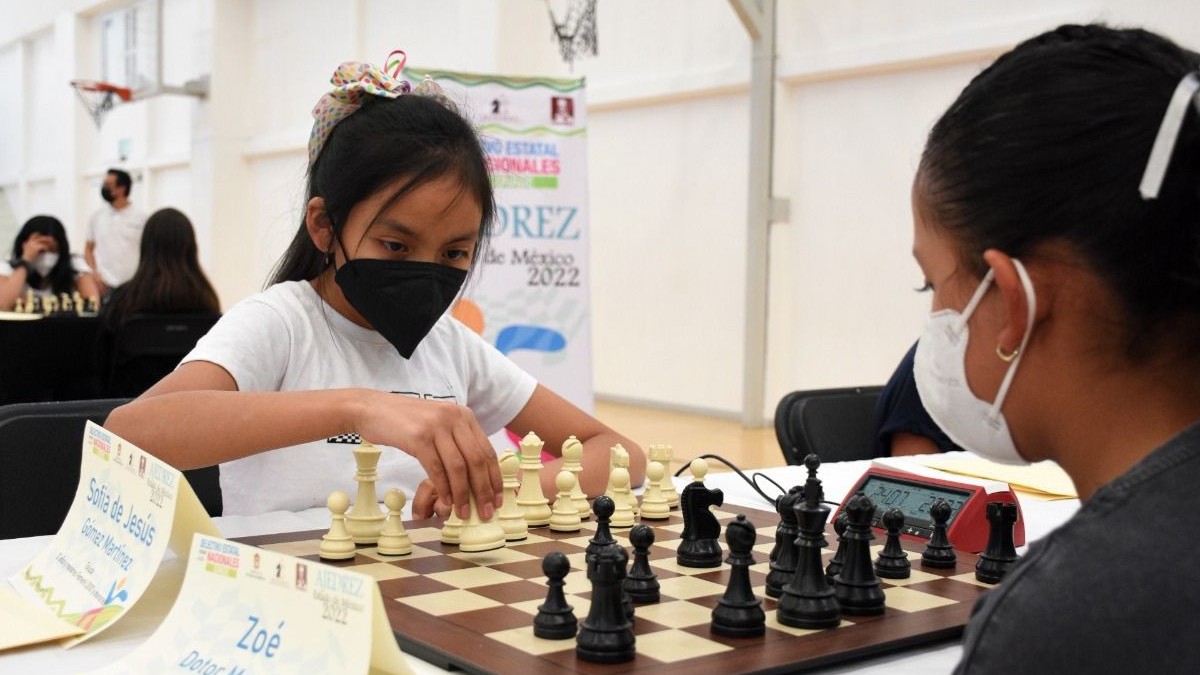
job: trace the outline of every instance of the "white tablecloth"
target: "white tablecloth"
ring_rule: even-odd
[[[154,623],[135,626],[116,625],[94,639],[69,650],[53,645],[43,645],[0,653],[0,673],[74,673],[100,667],[120,658],[131,651],[154,631]],[[850,664],[824,671],[831,673],[848,672],[885,675],[904,673],[947,673],[959,659],[961,647],[957,642],[924,647]],[[251,517],[237,516],[217,518],[216,524],[227,538],[328,528],[329,515],[326,509],[312,509],[300,513],[276,512]],[[1033,542],[1069,518],[1078,508],[1078,500],[1022,501],[1027,540]],[[771,510],[771,505],[734,473],[709,473],[706,484],[724,491],[726,511],[732,505],[750,506],[762,510]],[[49,542],[50,537],[0,540],[0,579],[6,579],[16,573]],[[870,463],[866,460],[825,465],[820,471],[827,499],[840,502]],[[766,468],[760,471],[786,487],[804,482],[807,473],[802,466]],[[417,673],[445,672],[432,665],[409,656],[410,664]],[[686,474],[675,481],[680,487],[691,480]],[[773,495],[768,483],[760,480],[760,486]]]

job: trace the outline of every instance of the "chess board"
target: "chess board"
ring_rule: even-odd
[[[580,623],[587,617],[591,587],[586,577],[585,549],[596,528],[593,518],[577,533],[555,533],[546,528],[531,529],[528,538],[494,551],[467,554],[440,542],[440,519],[405,522],[415,551],[403,557],[383,556],[373,547],[360,547],[352,560],[326,564],[349,566],[378,580],[391,626],[402,650],[437,665],[474,673],[496,672],[549,673],[702,672],[747,673],[792,672],[959,637],[978,596],[991,587],[974,580],[975,555],[959,552],[956,569],[935,570],[920,567],[920,543],[902,541],[913,563],[911,579],[881,580],[888,606],[882,615],[867,617],[844,616],[839,627],[816,631],[791,628],[776,621],[776,601],[765,595],[765,584],[778,516],[773,512],[729,506],[715,512],[723,526],[741,512],[756,526],[755,563],[750,569],[751,582],[767,613],[766,635],[752,638],[727,638],[710,633],[711,611],[726,589],[730,565],[707,569],[682,568],[675,563],[675,549],[684,524],[677,510],[669,520],[643,521],[656,531],[649,559],[661,586],[660,602],[635,605],[636,659],[622,664],[595,664],[576,659],[575,640],[546,640],[533,636],[532,622],[548,591],[541,568],[544,555],[561,550],[572,563],[564,591]],[[244,542],[316,561],[322,531],[240,538]],[[612,529],[613,537],[631,552],[627,529]],[[872,555],[882,547],[883,537],[877,535]],[[826,538],[833,546],[837,540],[830,527]],[[831,547],[824,554],[826,560],[834,554]]]

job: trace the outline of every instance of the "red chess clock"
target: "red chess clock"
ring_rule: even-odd
[[[1018,516],[1013,535],[1015,546],[1025,545],[1024,520],[1017,497],[1007,483],[961,476],[943,477],[932,472],[919,474],[873,464],[847,493],[847,499],[859,491],[871,499],[876,508],[871,526],[880,534],[886,533],[881,521],[882,514],[889,508],[897,507],[905,514],[905,523],[902,538],[927,542],[934,530],[929,508],[939,499],[947,501],[951,507],[951,514],[947,524],[947,536],[956,549],[977,554],[986,548],[990,527],[986,517],[987,502],[1011,503],[1017,506]]]

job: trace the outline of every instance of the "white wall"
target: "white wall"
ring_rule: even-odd
[[[194,218],[205,262],[226,306],[257,290],[299,224],[311,108],[342,60],[379,60],[395,47],[407,49],[412,66],[517,75],[587,76],[588,94],[595,386],[598,395],[739,417],[742,399],[748,101],[751,43],[726,0],[603,0],[599,5],[600,56],[580,58],[572,70],[559,59],[543,3],[533,0],[163,0],[164,81],[174,85],[207,73],[213,79],[207,100],[164,95],[116,108],[98,132],[64,85],[71,77],[96,77],[97,18],[124,5],[120,0],[42,0],[10,7],[0,31],[0,85],[22,97],[0,97],[0,185],[18,223],[37,211],[58,209],[82,246],[82,222],[100,203],[96,190],[105,167],[121,164],[141,177],[133,196],[143,210],[176,205]],[[910,256],[908,189],[925,134],[936,117],[981,66],[1019,40],[1069,20],[1143,25],[1200,48],[1200,4],[1189,0],[990,0],[966,4],[955,0],[779,0],[774,194],[790,201],[790,218],[770,228],[765,419],[787,390],[883,382],[920,329],[928,299],[911,291],[921,280]],[[0,232],[0,249],[8,249],[11,234]]]

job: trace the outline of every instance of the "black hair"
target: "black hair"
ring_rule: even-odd
[[[1172,333],[1200,347],[1200,120],[1190,104],[1157,200],[1142,200],[1138,187],[1169,100],[1182,77],[1200,66],[1200,57],[1165,38],[1141,29],[1116,29],[1101,25],[1066,25],[1021,43],[974,78],[931,130],[920,164],[917,188],[935,224],[958,239],[962,264],[980,277],[986,269],[981,253],[991,247],[1017,258],[1035,256],[1049,244],[1067,244],[1075,257],[1110,288],[1124,312],[1126,350],[1131,359],[1145,358],[1157,350],[1157,340]]]
[[[458,176],[464,191],[478,202],[482,211],[479,234],[472,260],[473,268],[490,235],[495,208],[493,192],[482,148],[474,130],[464,118],[434,98],[411,94],[392,99],[368,96],[361,107],[336,125],[309,170],[306,203],[313,197],[322,197],[337,240],[353,206],[400,177],[408,179],[391,199],[395,199],[426,183],[447,176]],[[269,284],[313,279],[331,264],[330,252],[319,250],[310,239],[302,214],[299,230],[276,266]]]
[[[47,275],[43,276],[35,270],[27,270],[27,285],[33,288],[42,289],[51,288],[55,294],[70,293],[75,290],[75,274],[69,244],[64,226],[57,218],[47,215],[36,215],[25,222],[15,238],[11,255],[14,260],[21,257],[23,244],[34,234],[49,235],[56,241],[58,259]]]
[[[130,174],[123,170],[114,168],[111,168],[106,172],[114,176],[117,186],[125,188],[125,195],[127,199],[132,192],[132,180]]]
[[[153,213],[145,222],[140,242],[140,256],[137,269],[133,277],[114,292],[111,301],[104,307],[104,321],[109,330],[115,330],[132,315],[144,313],[154,314],[196,312],[219,312],[219,303],[217,294],[199,264],[198,251],[193,226],[185,214],[175,208],[163,208]]]

